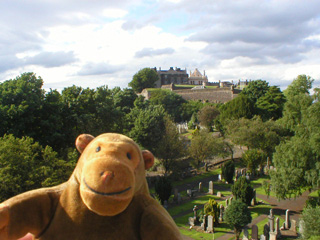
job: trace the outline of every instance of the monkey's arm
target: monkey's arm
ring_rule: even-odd
[[[15,196],[0,204],[0,240],[15,240],[25,235],[29,232],[36,236],[40,234],[44,231],[51,220],[54,214],[55,209],[58,203],[61,192],[64,188],[64,184],[51,188],[43,188],[31,191]]]
[[[164,239],[177,240],[182,240],[182,237],[180,233],[178,228],[173,220],[166,210],[152,199],[152,203],[145,209],[142,215],[141,223],[140,228],[141,239],[145,240],[149,239],[160,240]]]

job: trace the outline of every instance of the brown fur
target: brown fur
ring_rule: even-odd
[[[76,147],[82,154],[74,171],[68,182],[55,187],[38,189],[21,194],[6,201],[0,205],[0,240],[14,240],[30,232],[38,239],[45,240],[100,240],[115,239],[119,240],[138,239],[182,239],[177,227],[167,211],[150,196],[145,177],[145,169],[152,167],[154,160],[153,155],[148,151],[141,151],[137,145],[128,137],[117,134],[103,134],[95,138],[90,135],[81,135],[77,138]]]

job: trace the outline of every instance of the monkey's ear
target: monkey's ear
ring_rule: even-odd
[[[86,147],[94,138],[92,135],[88,134],[82,134],[78,136],[75,143],[77,150],[81,153],[83,152]]]
[[[147,150],[143,150],[142,152],[143,160],[144,158],[145,168],[146,170],[150,168],[154,165],[154,156],[151,152]]]

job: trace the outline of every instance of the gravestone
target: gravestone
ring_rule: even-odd
[[[263,233],[260,237],[260,240],[266,240],[265,234],[264,236]]]
[[[168,201],[166,199],[164,202],[164,205],[163,205],[165,209],[168,209]]]
[[[177,201],[178,199],[178,193],[179,193],[177,188],[174,188],[174,201]]]
[[[231,204],[233,199],[233,197],[230,197],[229,200],[229,204]]]
[[[201,224],[201,229],[205,231],[206,231],[207,225],[207,215],[204,215],[203,218],[203,222]]]
[[[243,230],[243,236],[242,240],[248,240],[249,239],[249,235],[248,230],[249,229],[245,228]]]
[[[276,240],[277,238],[277,234],[274,232],[269,232],[269,240]]]
[[[263,235],[264,235],[266,240],[269,240],[269,237],[270,229],[268,225],[269,224],[265,224],[264,226]]]
[[[209,183],[209,192],[207,193],[211,194],[214,194],[213,183],[211,180]]]
[[[193,217],[189,217],[188,220],[189,220],[189,224],[191,227],[195,226],[195,222]]]
[[[218,177],[218,181],[221,182],[222,180],[221,174],[219,174]]]
[[[197,211],[198,209],[197,205],[194,205],[193,211],[194,213],[194,218],[193,216],[194,220],[194,224],[198,224],[199,223],[197,215]]]
[[[191,189],[187,189],[187,195],[190,197],[192,197],[192,190]]]
[[[225,200],[226,204],[226,209],[228,207],[229,203],[229,199],[228,198]]]
[[[278,216],[276,219],[275,232],[277,236],[278,239],[281,235],[280,228],[280,220]]]
[[[251,201],[251,206],[255,206],[255,202],[253,197]]]
[[[291,227],[290,225],[290,230],[294,232],[295,233],[297,233],[297,228],[296,227],[297,223],[296,225],[296,220],[291,220],[291,225],[290,223]]]
[[[256,189],[253,190],[254,206],[255,205],[257,204],[256,197]]]
[[[199,187],[198,191],[201,192],[202,192],[202,182],[199,182]]]
[[[177,198],[178,204],[182,203],[182,198],[180,193],[178,193],[178,200]]]
[[[285,223],[285,229],[290,229],[290,215],[289,217],[290,213],[290,210],[288,209],[286,210]]]
[[[270,232],[274,232],[274,220],[273,211],[274,210],[270,209],[270,213],[268,217],[268,223],[270,228]]]
[[[257,225],[253,224],[255,225],[252,225],[252,237],[251,235],[252,240],[258,240],[258,229]]]
[[[217,197],[220,197],[221,199],[222,195],[221,192],[217,192]]]
[[[214,225],[213,216],[209,215],[208,218],[207,232],[209,233],[213,233],[214,229]]]
[[[220,205],[219,218],[219,222],[223,222],[223,219],[224,207],[221,203]]]

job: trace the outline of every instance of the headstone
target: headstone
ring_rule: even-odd
[[[182,203],[182,198],[180,193],[178,193],[178,201],[177,199],[178,203],[178,204]]]
[[[211,194],[214,194],[213,186],[213,182],[211,180],[209,183],[209,192],[207,193]]]
[[[274,232],[274,220],[273,211],[274,210],[270,209],[270,213],[268,217],[268,223],[270,228],[270,232]]]
[[[192,190],[191,189],[187,189],[187,195],[190,197],[192,197]]]
[[[266,240],[266,239],[265,235],[261,235],[260,238],[260,240]]]
[[[228,198],[225,200],[226,204],[226,209],[228,207],[229,203],[229,199]]]
[[[201,229],[205,231],[206,231],[207,225],[207,215],[204,215],[203,217],[203,221],[201,225]]]
[[[291,225],[290,223],[291,227],[290,225],[290,230],[294,232],[295,233],[297,233],[297,228],[296,227],[297,223],[296,225],[296,220],[291,220]]]
[[[256,205],[257,204],[256,197],[256,189],[254,189],[253,192],[254,204]]]
[[[269,224],[265,224],[264,226],[263,235],[264,235],[266,240],[269,240],[269,235],[270,229],[268,225]]]
[[[213,216],[209,215],[208,218],[207,232],[209,233],[213,233],[214,229],[214,225]]]
[[[230,197],[229,200],[229,204],[231,204],[233,199],[233,197]]]
[[[163,205],[165,209],[168,209],[168,201],[166,199],[164,202],[164,205]]]
[[[257,225],[253,224],[255,225],[252,225],[252,237],[251,235],[252,240],[258,240],[258,229]]]
[[[278,216],[276,219],[275,232],[278,238],[281,236],[280,227],[280,220]]]
[[[224,207],[221,203],[220,205],[220,209],[219,213],[220,211],[219,216],[219,222],[223,222],[223,219]]]
[[[239,174],[238,170],[235,170],[235,178],[237,179],[239,176]]]
[[[277,240],[277,234],[275,232],[271,232],[270,230],[269,235],[269,240]]]
[[[286,210],[285,223],[285,229],[289,229],[290,227],[290,218],[289,213],[290,215],[290,210],[288,209]]]
[[[174,200],[177,201],[178,199],[178,193],[179,193],[177,188],[174,188]]]
[[[202,192],[202,182],[199,183],[199,187],[198,191],[201,192]]]
[[[194,219],[193,217],[189,217],[188,220],[189,220],[189,224],[192,228],[195,224]]]
[[[249,229],[245,228],[243,230],[243,236],[242,240],[248,240],[249,239],[249,235],[248,230]]]
[[[302,236],[303,238],[304,236],[303,237],[304,232],[304,221],[301,219],[300,218],[299,225],[299,231]]]
[[[217,192],[217,197],[221,198],[222,196],[221,192]]]
[[[251,206],[255,206],[255,202],[253,197],[251,201]]]
[[[221,182],[222,180],[221,174],[219,174],[218,177],[218,181]]]

